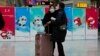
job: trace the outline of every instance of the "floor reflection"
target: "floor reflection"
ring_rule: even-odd
[[[0,42],[0,56],[35,56],[35,49],[34,42]]]
[[[100,41],[96,40],[75,40],[77,41],[72,40],[70,41],[68,40],[63,43],[64,47],[65,55],[68,56],[99,56],[100,54]],[[0,42],[0,56],[35,56],[35,42],[34,41],[32,42]],[[55,56],[58,56],[57,47],[55,51]]]
[[[15,56],[15,46],[13,42],[0,42],[0,56]]]

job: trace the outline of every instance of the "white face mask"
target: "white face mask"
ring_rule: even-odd
[[[50,11],[52,14],[55,10],[54,9],[50,9]]]

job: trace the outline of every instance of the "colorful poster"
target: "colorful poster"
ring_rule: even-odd
[[[72,24],[72,12],[73,8],[69,7],[65,7],[65,10],[67,22],[67,32],[66,39],[70,39],[71,41],[72,37],[72,29],[73,31]]]
[[[2,30],[0,32],[0,41],[14,41],[15,39],[14,35],[15,37],[15,26],[14,21],[15,23],[14,19],[15,19],[14,7],[0,7],[0,11],[2,15],[4,22],[4,26]]]
[[[19,39],[17,40],[22,40],[27,39],[25,40],[29,39],[30,33],[30,17],[29,8],[22,7],[20,8],[21,7],[16,7],[16,13],[15,11],[16,15],[15,23],[16,27],[15,25],[16,29],[15,27],[16,33],[15,31],[16,36],[16,40]]]
[[[83,8],[73,8],[73,22],[72,20],[73,24],[73,39],[85,39],[85,9]]]
[[[98,37],[98,9],[96,8],[86,8],[86,39],[97,39]]]
[[[27,0],[28,5],[35,5],[36,1],[34,0]]]
[[[33,7],[35,8],[31,8],[30,11],[31,23],[30,21],[31,26],[30,24],[31,28],[31,37],[36,37],[34,36],[38,33],[43,33],[44,32],[44,28],[42,22],[43,17],[44,19],[44,8],[42,7]]]

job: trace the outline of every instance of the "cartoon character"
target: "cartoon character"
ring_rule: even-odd
[[[7,31],[7,39],[11,39],[12,35],[13,37],[13,32],[11,31]]]
[[[44,29],[41,18],[39,17],[41,16],[37,16],[33,18],[35,19],[33,21],[34,29],[38,32],[44,32]]]
[[[78,25],[79,27],[82,23],[82,22],[80,18],[81,17],[76,17],[74,20],[74,24]]]
[[[3,39],[11,39],[12,35],[13,37],[13,32],[11,31],[6,31],[8,32],[2,31],[1,34],[0,34]]]
[[[95,21],[93,17],[89,17],[87,20],[88,29],[89,28],[94,28]]]
[[[18,24],[20,27],[24,27],[25,26],[27,21],[27,17],[25,16],[21,16],[18,20]]]
[[[40,17],[38,16],[34,18],[34,20],[33,24],[38,27],[42,26],[42,22]]]
[[[6,39],[7,35],[8,34],[4,31],[2,31],[1,34],[0,34],[3,39]]]

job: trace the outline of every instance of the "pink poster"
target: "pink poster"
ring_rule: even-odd
[[[4,27],[0,32],[0,40],[3,41],[4,39],[4,41],[8,40],[12,40],[13,42],[14,38],[15,32],[15,28],[14,24],[15,26],[15,21],[14,20],[15,16],[14,13],[15,15],[14,11],[14,7],[0,7],[0,11],[2,15],[4,22]]]

